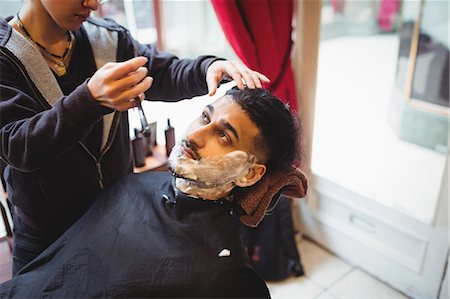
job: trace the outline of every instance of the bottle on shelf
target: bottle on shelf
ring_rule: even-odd
[[[146,142],[145,138],[141,132],[136,128],[134,130],[135,134],[134,138],[131,140],[132,144],[134,163],[135,167],[142,167],[145,165],[146,149]]]
[[[171,151],[175,144],[175,136],[174,127],[172,127],[170,123],[170,119],[167,119],[167,126],[165,129],[165,135],[166,149],[166,153],[168,157],[170,155]]]

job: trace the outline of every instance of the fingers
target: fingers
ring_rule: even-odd
[[[245,87],[244,83],[246,82],[244,80],[243,82],[243,77],[240,71],[234,64],[235,63],[230,62],[231,66],[229,67],[228,68],[227,73],[236,83],[239,89],[244,89]]]
[[[145,57],[139,56],[141,57],[136,57],[126,61],[117,63],[108,63],[105,65],[106,69],[106,73],[105,75],[112,81],[119,79],[133,72],[134,72],[145,65],[148,61],[149,60]]]
[[[216,92],[217,90],[217,86],[219,82],[220,79],[217,76],[213,77],[210,76],[209,78],[207,75],[206,82],[207,80],[208,94],[209,96],[213,96]]]
[[[263,88],[263,84],[271,83],[269,79],[264,75],[256,71],[251,70],[251,69],[239,62],[231,61],[214,61],[210,66],[207,71],[206,82],[207,80],[208,91],[210,96],[214,95],[217,90],[217,86],[224,76],[227,75],[233,79],[236,83],[239,89],[244,89],[245,87],[253,89],[254,88]]]
[[[129,86],[125,88],[117,89],[117,87],[110,88],[106,88],[101,96],[97,97],[96,99],[101,102],[110,105],[119,105],[125,102],[127,102],[136,98],[143,100],[145,96],[143,93],[151,87],[154,78],[149,77],[145,77],[142,81],[137,84]]]
[[[252,71],[251,73],[250,71],[251,81],[252,79],[254,86],[255,84],[255,88],[263,88],[262,83],[270,83],[270,80],[264,75],[258,72],[254,71]],[[248,82],[247,79],[246,82]],[[251,86],[250,88],[252,88]],[[247,85],[248,87],[248,84]]]
[[[145,98],[145,94],[143,93],[142,93],[138,95],[139,100],[142,102]]]
[[[137,97],[143,100],[143,91],[144,91],[148,90],[153,82],[153,78],[149,77],[146,77],[146,78],[137,84],[121,92],[120,96],[118,96],[116,101],[119,102],[123,102],[128,100],[129,99],[133,99]]]
[[[146,78],[136,85],[124,91],[117,96],[116,97],[112,97],[107,100],[103,101],[106,106],[114,109],[120,111],[124,111],[137,106],[137,100],[143,101],[146,95],[140,91],[149,89],[154,79],[150,77],[146,77]]]
[[[255,71],[256,74],[260,80],[261,81],[263,81],[265,83],[269,83],[272,81],[269,78],[264,75],[260,73]]]
[[[244,81],[246,86],[249,88],[253,89],[256,87],[261,88],[261,84],[259,81],[258,77],[247,67],[239,63],[235,62],[231,62],[235,67],[238,71],[236,75],[236,76],[241,78],[237,80],[242,81],[240,82]],[[241,88],[239,84],[238,83],[238,88],[242,89],[244,86]],[[235,80],[237,83],[236,79]]]
[[[270,80],[264,75],[256,71],[251,70],[251,69],[244,65],[238,62],[231,62],[238,71],[239,75],[240,77],[241,75],[240,81],[244,81],[246,86],[251,89],[256,88],[263,88],[262,83],[270,83]],[[242,89],[240,85],[238,83],[238,88]]]
[[[148,72],[147,68],[143,66],[149,60],[145,57],[137,57],[127,61],[118,63],[107,63],[95,73],[88,82],[87,86],[91,94],[101,105],[121,111],[128,109],[136,105],[134,101],[135,97],[141,100],[145,98],[144,92],[149,89],[154,79],[147,76]]]
[[[121,78],[116,80],[114,84],[117,91],[121,91],[127,89],[132,86],[136,85],[146,78],[147,72],[148,74],[148,69],[144,67],[140,67],[135,71],[130,73]]]

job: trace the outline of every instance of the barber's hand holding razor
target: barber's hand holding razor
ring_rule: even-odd
[[[117,63],[107,63],[102,67],[96,71],[87,84],[88,89],[92,96],[104,106],[120,111],[125,111],[136,106],[135,98],[144,99],[144,92],[149,89],[153,82],[153,78],[147,76],[148,70],[144,65],[149,61],[146,57],[137,57],[126,61]]]
[[[246,66],[239,62],[235,61],[220,60],[212,63],[209,67],[207,71],[206,78],[208,89],[208,94],[211,96],[215,94],[217,89],[218,85],[224,77],[224,76],[228,76],[236,82],[239,89],[244,89],[245,86],[252,89],[255,88],[262,88],[262,83],[269,83],[270,81],[266,76],[258,72],[254,71],[250,69]]]

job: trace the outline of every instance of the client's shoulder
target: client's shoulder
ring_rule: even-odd
[[[126,175],[118,180],[115,184],[120,184],[131,185],[135,184],[142,185],[160,185],[166,182],[170,182],[172,179],[172,175],[167,171],[147,171],[149,172],[137,173],[131,173]]]

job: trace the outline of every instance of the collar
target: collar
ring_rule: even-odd
[[[173,198],[165,194],[162,195],[166,200],[167,203],[178,204],[176,203],[191,204],[209,204],[215,206],[221,206],[224,208],[229,210],[232,215],[235,210],[235,205],[233,199],[233,195],[229,195],[225,197],[215,200],[211,200],[197,197],[187,194],[183,192],[177,188],[175,182],[174,176],[171,180],[171,186],[173,190],[174,194]]]

